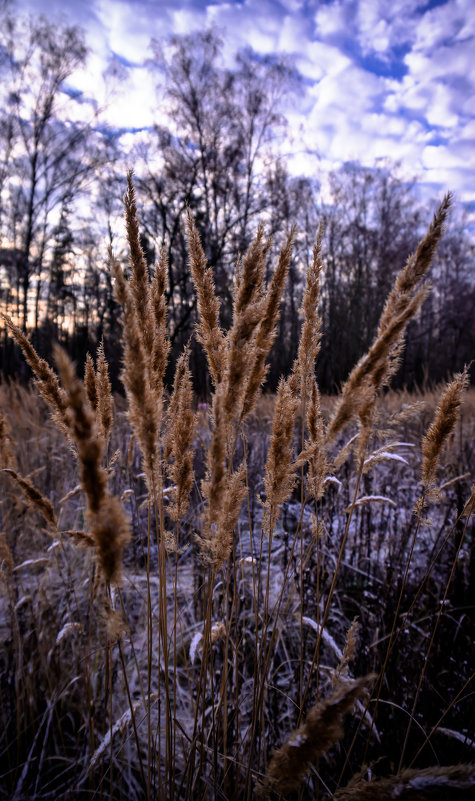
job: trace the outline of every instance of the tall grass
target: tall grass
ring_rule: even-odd
[[[151,276],[141,250],[132,175],[124,203],[131,264],[125,273],[111,252],[111,266],[124,323],[123,381],[128,403],[112,398],[104,349],[86,360],[82,382],[64,351],[56,350],[56,371],[39,358],[26,336],[9,318],[3,318],[31,367],[42,399],[14,385],[1,387],[4,407],[0,420],[2,487],[0,672],[1,676],[0,798],[142,799],[361,798],[475,798],[473,691],[473,603],[468,592],[475,573],[473,534],[473,401],[466,370],[441,391],[439,406],[429,393],[418,399],[386,392],[403,350],[405,328],[428,295],[427,274],[450,207],[450,196],[444,199],[418,248],[401,270],[386,303],[374,341],[334,401],[320,397],[314,371],[322,337],[317,302],[324,263],[324,230],[318,230],[302,306],[301,341],[291,375],[282,378],[275,399],[260,396],[292,254],[294,231],[290,230],[268,285],[264,280],[271,246],[262,226],[237,269],[232,322],[228,332],[220,327],[220,306],[191,213],[186,216],[191,272],[197,296],[197,336],[207,355],[213,390],[207,404],[194,402],[187,348],[178,361],[171,396],[163,386],[169,348],[166,324],[166,261],[163,253]]]

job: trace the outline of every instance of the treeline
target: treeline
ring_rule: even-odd
[[[204,357],[193,337],[197,309],[189,273],[184,214],[188,205],[197,224],[221,301],[222,326],[227,327],[231,313],[231,292],[239,258],[249,246],[261,218],[273,238],[267,265],[271,274],[280,245],[291,224],[297,227],[292,264],[269,374],[270,387],[290,368],[296,353],[304,279],[319,220],[325,221],[323,306],[324,340],[318,366],[322,391],[334,391],[372,341],[382,305],[394,277],[415,245],[430,213],[393,167],[365,168],[352,164],[331,175],[324,194],[315,176],[293,177],[287,169],[282,147],[286,140],[285,103],[300,89],[299,76],[285,58],[258,56],[249,49],[238,53],[232,68],[222,65],[223,44],[214,30],[153,43],[148,66],[158,85],[157,124],[139,132],[132,127],[123,131],[108,127],[93,100],[77,93],[69,82],[74,70],[85,67],[88,54],[81,29],[54,25],[39,17],[21,18],[5,5],[0,15],[0,310],[12,316],[29,334],[41,354],[49,358],[53,342],[60,341],[80,365],[103,338],[117,387],[120,368],[120,317],[108,265],[108,247],[126,264],[128,256],[118,235],[127,167],[134,166],[143,248],[150,271],[163,248],[167,256],[169,327],[173,361],[190,338],[196,391],[204,396],[208,389]],[[432,272],[433,290],[420,317],[411,327],[397,382],[409,386],[442,379],[472,359],[475,325],[474,247],[458,215],[444,238]],[[3,376],[25,376],[23,363],[2,325],[0,352]],[[113,81],[125,66],[111,63],[109,73]]]

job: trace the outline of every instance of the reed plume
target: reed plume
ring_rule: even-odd
[[[278,320],[280,304],[286,281],[290,264],[293,243],[295,236],[295,227],[292,227],[285,243],[280,252],[278,263],[270,282],[262,308],[262,318],[257,330],[254,343],[254,350],[245,394],[241,419],[244,420],[254,407],[261,387],[267,374],[267,370],[265,362],[276,335],[276,327]]]
[[[394,374],[401,351],[403,334],[408,323],[420,308],[428,293],[428,287],[421,283],[427,272],[441,236],[451,203],[451,195],[446,195],[438,209],[426,234],[421,241],[415,253],[410,256],[406,264],[397,277],[382,313],[375,341],[367,353],[353,369],[342,390],[340,398],[328,428],[329,439],[334,438],[356,415],[363,418],[363,427],[371,417],[375,396],[384,384]]]
[[[325,430],[320,408],[320,395],[317,383],[314,379],[310,389],[310,399],[307,411],[307,421],[308,437],[303,450],[295,463],[295,467],[308,463],[307,486],[307,491],[310,497],[316,502],[320,500],[324,493],[328,467],[328,458],[326,448]]]
[[[403,310],[407,302],[407,299],[427,273],[435,254],[439,242],[443,234],[449,210],[452,204],[453,197],[451,193],[447,193],[439,206],[427,231],[414,253],[409,256],[405,266],[397,276],[394,286],[387,299],[381,316],[378,331],[378,336],[382,334],[392,318],[399,315]]]
[[[202,483],[202,494],[207,503],[207,513],[204,518],[205,528],[202,536],[198,537],[204,556],[218,569],[229,555],[231,550],[233,533],[246,492],[244,481],[245,473],[245,465],[241,464],[235,471],[228,462],[227,443],[229,443],[229,422],[225,408],[226,386],[222,384],[215,389],[212,408],[213,428],[211,441],[207,455],[207,477]]]
[[[106,448],[110,438],[113,422],[113,401],[111,385],[109,377],[108,366],[104,351],[104,345],[102,340],[98,347],[97,354],[97,372],[96,376],[97,398],[96,420],[100,433],[104,440]]]
[[[11,430],[7,419],[1,411],[0,413],[0,468],[8,467],[15,468],[16,466],[16,460],[12,444]]]
[[[344,735],[343,722],[344,715],[352,710],[355,700],[364,694],[372,678],[368,676],[344,685],[340,684],[333,692],[330,698],[317,704],[311,709],[302,725],[292,732],[282,747],[274,751],[264,779],[257,789],[259,797],[266,796],[273,792],[277,792],[283,795],[298,789],[311,765],[336,742]]]
[[[131,276],[129,284],[141,335],[145,351],[148,356],[152,355],[154,334],[153,317],[151,313],[151,303],[148,270],[144,254],[140,242],[134,184],[132,180],[133,171],[129,170],[127,177],[127,191],[124,198],[126,230],[131,269]]]
[[[107,474],[102,465],[103,441],[98,433],[94,416],[86,400],[86,394],[82,382],[76,377],[73,365],[63,350],[56,346],[55,353],[56,361],[63,385],[67,404],[65,414],[72,436],[77,447],[80,472],[80,481],[87,500],[87,514],[102,570],[107,581],[119,582],[121,573],[123,549],[130,537],[128,520],[118,499],[110,495],[107,486]]]
[[[237,470],[233,471],[227,476],[226,487],[226,491],[224,497],[222,510],[218,518],[215,534],[211,539],[209,544],[209,548],[214,566],[218,569],[229,556],[231,552],[234,532],[243,502],[246,495],[245,477],[246,469],[243,463]]]
[[[2,578],[2,574],[12,575],[15,565],[15,564],[12,552],[4,532],[0,530],[0,578]]]
[[[232,455],[238,427],[253,407],[266,373],[265,360],[274,340],[280,302],[289,267],[294,233],[292,229],[282,250],[268,289],[264,291],[264,269],[271,243],[270,239],[265,240],[263,226],[259,225],[256,236],[238,270],[235,288],[232,326],[226,337],[219,327],[219,302],[215,294],[211,268],[206,268],[206,260],[196,228],[188,209],[187,223],[191,270],[197,294],[199,319],[197,330],[199,340],[204,346],[215,388],[212,406],[212,436],[207,455],[207,478],[202,484],[202,491],[208,507],[205,532],[199,539],[203,549],[217,568],[230,553],[233,531],[245,495],[244,466],[232,469]],[[285,492],[283,474],[290,472],[287,464],[272,467],[274,497]],[[288,400],[295,416],[296,405],[291,382],[283,392],[287,400],[283,405],[283,415],[289,414]],[[280,443],[281,453],[290,454],[290,442]],[[274,448],[277,452],[271,455],[271,461],[279,455],[276,436]],[[290,439],[292,433],[293,417],[290,426]],[[292,477],[286,484],[293,486]],[[285,427],[281,414],[280,425]]]
[[[406,770],[397,775],[369,782],[359,779],[353,781],[346,787],[339,789],[332,798],[336,801],[467,801],[475,799],[475,763],[457,766],[441,767],[437,766],[418,770],[414,769]]]
[[[30,341],[20,328],[14,324],[10,317],[0,311],[0,315],[4,320],[15,340],[22,350],[25,358],[35,375],[35,381],[40,393],[50,407],[53,418],[61,430],[68,436],[68,424],[65,416],[67,403],[64,391],[60,386],[57,376],[47,362],[39,357]]]
[[[167,510],[172,520],[177,521],[182,517],[188,505],[189,497],[194,478],[193,467],[193,443],[196,427],[196,422],[192,407],[193,397],[191,381],[191,374],[188,366],[189,352],[187,348],[178,361],[175,374],[174,387],[168,411],[168,434],[165,446],[164,459],[172,458],[172,464],[169,469],[169,473],[173,486],[170,505]]]
[[[226,358],[225,337],[219,325],[219,316],[220,304],[215,292],[215,287],[211,268],[206,266],[207,260],[202,248],[199,235],[189,209],[187,209],[187,228],[190,270],[197,294],[197,301],[199,316],[199,321],[197,325],[197,339],[203,346],[206,352],[211,376],[216,387],[220,384],[223,378],[226,365]]]
[[[236,417],[240,420],[251,365],[255,351],[255,332],[262,318],[264,290],[264,271],[271,240],[264,241],[264,228],[260,223],[256,236],[247,253],[238,274],[233,311],[233,322],[226,339],[227,349],[227,361],[225,377],[227,390],[224,404],[225,412],[229,421]]]
[[[394,348],[400,345],[402,336],[408,323],[417,312],[427,296],[428,288],[423,285],[407,303],[402,311],[390,319],[367,353],[353,369],[341,392],[341,396],[327,430],[329,438],[335,437],[348,422],[356,416],[360,416],[364,422],[373,408],[376,394],[381,387],[384,379],[391,367],[390,357]]]
[[[312,262],[307,272],[306,285],[302,301],[301,312],[304,319],[298,349],[298,355],[293,370],[299,374],[301,397],[307,407],[314,382],[315,364],[320,349],[321,333],[321,319],[318,312],[318,304],[320,292],[320,281],[323,264],[322,259],[322,243],[324,232],[324,224],[320,222],[315,243],[313,249],[313,257]]]
[[[87,353],[85,366],[84,381],[87,397],[92,410],[95,412],[97,408],[98,401],[96,381],[96,377],[93,360],[89,352]]]
[[[435,413],[434,419],[422,442],[422,452],[423,456],[422,469],[422,482],[426,490],[435,483],[437,467],[442,449],[447,439],[455,427],[464,393],[468,385],[468,368],[462,372],[456,375],[453,380],[449,383],[441,397],[440,401]]]
[[[167,335],[166,292],[166,285],[168,264],[166,251],[165,247],[162,247],[151,285],[151,314],[153,318],[153,326],[154,332],[150,367],[152,376],[152,381],[156,392],[160,392],[162,388],[170,346],[170,342]]]
[[[355,617],[352,622],[347,632],[345,639],[345,643],[341,658],[332,676],[332,688],[334,689],[338,687],[339,683],[349,678],[349,664],[355,657],[359,636],[358,638],[360,626],[359,627],[358,618]]]
[[[292,463],[292,438],[296,412],[298,405],[298,399],[295,395],[290,380],[281,379],[278,388],[274,411],[272,434],[265,470],[264,484],[266,493],[264,528],[273,529],[277,513],[278,506],[286,501],[291,493],[296,481],[295,467]]]
[[[125,221],[132,273],[130,281],[126,280],[121,267],[110,252],[111,269],[115,280],[115,294],[124,311],[124,367],[121,375],[129,402],[129,418],[139,441],[149,491],[156,501],[162,479],[159,438],[163,412],[163,381],[169,349],[169,343],[166,333],[166,315],[165,292],[167,263],[164,249],[156,267],[154,281],[150,283],[146,262],[140,243],[135,194],[131,170],[127,177],[128,188],[125,197]]]
[[[121,376],[125,387],[129,405],[128,415],[142,450],[144,470],[149,490],[153,497],[158,487],[160,458],[158,441],[161,421],[162,399],[152,389],[149,370],[149,361],[146,356],[136,311],[130,288],[119,264],[110,252],[110,263],[115,282],[115,292],[117,300],[122,306],[124,314],[124,351],[123,368]]]
[[[13,468],[4,468],[2,472],[10,476],[21,490],[27,501],[28,505],[36,509],[53,529],[57,528],[57,520],[53,506],[49,500],[35,487],[29,479],[21,476]]]

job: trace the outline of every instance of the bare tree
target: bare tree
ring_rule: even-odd
[[[222,301],[222,322],[226,327],[231,311],[231,288],[236,260],[249,246],[259,218],[266,217],[276,226],[272,213],[268,181],[275,170],[276,152],[274,142],[285,131],[285,121],[281,111],[283,98],[296,82],[290,67],[283,59],[258,59],[250,49],[239,53],[232,68],[223,66],[221,59],[222,41],[213,29],[188,36],[176,36],[165,42],[153,42],[154,55],[149,67],[156,71],[161,90],[160,109],[167,112],[167,123],[156,126],[147,144],[142,144],[136,161],[138,192],[144,229],[151,245],[167,247],[171,330],[172,342],[182,343],[193,328],[195,310],[183,221],[186,207],[190,208],[196,220],[205,253],[213,270],[217,291]]]
[[[0,122],[2,151],[0,155],[2,187],[2,240],[23,253],[15,279],[23,329],[32,323],[37,328],[45,254],[54,231],[66,206],[76,199],[85,179],[91,172],[90,126],[77,120],[75,113],[77,105],[74,93],[67,85],[67,80],[76,68],[84,64],[86,56],[83,34],[78,28],[52,25],[43,18],[17,18],[4,10],[0,24],[0,46],[2,54],[2,90],[4,102]]]

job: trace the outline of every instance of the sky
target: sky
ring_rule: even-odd
[[[402,177],[417,178],[427,197],[440,197],[449,188],[470,211],[470,223],[475,225],[475,0],[312,0],[232,0],[228,2],[199,0],[18,0],[16,7],[25,11],[43,12],[50,20],[59,19],[84,27],[90,52],[86,70],[71,77],[70,82],[87,97],[94,97],[105,110],[106,119],[113,126],[138,129],[157,121],[157,100],[153,76],[146,70],[151,38],[192,32],[210,25],[218,26],[226,42],[225,53],[231,64],[234,52],[249,45],[259,54],[288,53],[303,77],[304,91],[290,100],[285,111],[289,124],[286,158],[291,173],[318,177],[348,161],[355,161],[369,167],[399,161]],[[120,83],[103,80],[113,64],[120,65],[124,78]]]

